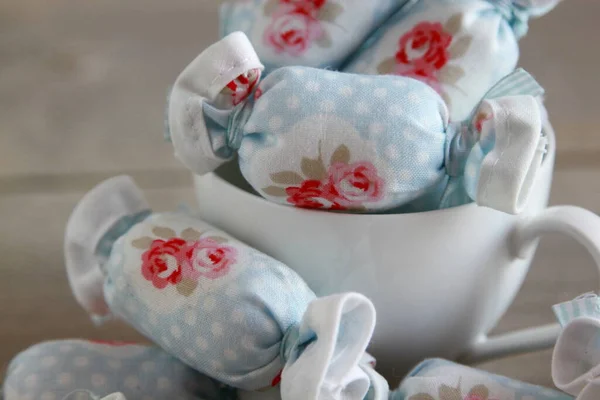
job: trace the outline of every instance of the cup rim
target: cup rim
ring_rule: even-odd
[[[254,203],[263,206],[274,208],[278,211],[287,212],[303,213],[307,215],[317,215],[321,217],[326,216],[335,218],[338,217],[370,218],[378,218],[394,216],[421,215],[429,215],[446,213],[478,207],[474,202],[449,208],[400,214],[388,214],[384,213],[372,214],[367,213],[363,214],[344,212],[336,212],[292,207],[272,202],[258,195],[247,192],[218,175],[214,171],[202,176],[194,175],[195,180],[201,178],[208,177],[234,192],[234,196],[245,198]],[[549,120],[543,121],[543,130],[548,140],[548,152],[542,163],[540,169],[548,168],[548,165],[553,168],[556,149],[556,143],[555,132]]]

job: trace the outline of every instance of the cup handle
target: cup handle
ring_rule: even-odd
[[[523,259],[530,255],[541,236],[547,233],[562,233],[571,237],[583,245],[591,254],[596,264],[600,270],[600,217],[588,210],[573,206],[557,206],[546,209],[538,215],[520,221],[514,229],[510,237],[510,247],[514,257]],[[477,363],[514,354],[524,353],[551,348],[555,343],[562,329],[559,324],[555,323],[516,331],[492,337],[482,336],[459,358],[462,363]]]

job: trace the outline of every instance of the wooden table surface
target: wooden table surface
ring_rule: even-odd
[[[77,337],[131,340],[139,337],[127,327],[95,329],[72,299],[63,269],[62,238],[66,218],[81,195],[103,178],[122,173],[132,174],[146,191],[155,209],[166,209],[185,201],[193,205],[190,177],[172,155],[172,148],[162,141],[163,111],[166,88],[186,63],[217,37],[217,1],[208,0],[107,0],[91,2],[70,0],[5,0],[0,5],[0,274],[0,372],[15,353],[31,344],[48,339]],[[558,135],[558,157],[551,204],[575,204],[600,212],[600,135],[596,135],[599,104],[600,81],[597,77],[600,54],[597,38],[600,2],[588,0],[568,0],[549,15],[532,23],[530,35],[522,41],[522,65],[534,74],[547,89],[547,105]],[[526,282],[511,309],[498,326],[497,332],[553,321],[550,305],[598,287],[597,271],[589,255],[571,239],[550,236],[544,239]],[[546,351],[483,364],[482,368],[531,382],[550,386],[550,352]]]

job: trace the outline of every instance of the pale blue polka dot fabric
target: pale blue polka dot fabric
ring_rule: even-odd
[[[159,348],[141,345],[117,343],[94,342],[83,340],[60,340],[42,343],[32,346],[15,357],[9,365],[3,389],[3,400],[98,400],[113,393],[120,392],[129,400],[237,400],[236,391],[221,384],[193,370]]]
[[[287,266],[244,244],[201,220],[182,213],[152,213],[142,220],[138,207],[145,202],[140,190],[129,177],[121,176],[103,181],[83,197],[70,218],[66,244],[69,277],[82,271],[100,277],[91,284],[85,280],[73,281],[73,290],[85,289],[99,306],[90,311],[105,310],[99,317],[116,317],[130,324],[169,354],[195,370],[230,386],[249,391],[268,391],[280,387],[287,400],[299,400],[329,398],[334,393],[344,392],[347,400],[363,400],[369,390],[373,377],[378,377],[365,353],[375,326],[375,310],[371,301],[358,293],[344,293],[318,298],[295,272]],[[72,232],[96,239],[77,246],[71,246],[78,238]],[[111,211],[101,215],[93,205],[111,203]],[[74,266],[73,259],[90,260],[88,265]],[[104,245],[114,239],[107,259]],[[121,215],[120,219],[114,220],[111,215]]]
[[[412,399],[425,400],[521,400],[573,400],[573,397],[558,391],[526,383],[457,364],[442,359],[430,359],[419,364],[404,380],[398,389],[390,395],[390,400],[408,400]]]
[[[235,65],[238,72],[246,59],[256,59],[256,54],[243,33],[234,33],[205,50],[178,77],[172,92],[169,109],[169,128],[176,155],[193,172],[204,175],[237,154],[241,172],[253,188],[266,199],[289,206],[346,212],[384,212],[406,205],[426,194],[443,192],[440,201],[431,208],[446,208],[473,200],[482,205],[517,214],[522,207],[516,207],[514,198],[522,198],[525,204],[543,153],[540,107],[534,96],[544,92],[530,75],[520,69],[506,77],[496,86],[485,96],[476,112],[463,122],[450,122],[447,108],[439,94],[428,85],[415,79],[399,76],[358,75],[305,67],[285,67],[275,70],[261,82],[248,83],[246,97],[231,96],[228,80],[229,69],[220,71],[219,65]],[[220,93],[214,82],[216,78],[226,87]],[[486,201],[496,196],[498,201]]]

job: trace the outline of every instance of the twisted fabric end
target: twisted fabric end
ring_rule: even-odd
[[[553,9],[561,0],[487,0],[494,5],[507,21],[518,39],[526,35],[528,31],[528,22],[531,17],[539,17]]]
[[[129,176],[120,176],[106,180],[87,193],[77,205],[71,215],[67,224],[64,249],[67,273],[72,290],[79,304],[97,321],[102,320],[110,314],[109,308],[105,300],[103,292],[104,277],[101,265],[106,259],[115,240],[139,220],[148,216],[150,208],[141,192]]]
[[[188,168],[195,173],[201,175],[212,171],[231,158],[232,152],[222,148],[227,145],[224,131],[227,127],[227,117],[222,115],[232,111],[233,107],[245,101],[256,85],[264,68],[248,38],[242,32],[235,32],[209,47],[198,56],[178,77],[173,87],[168,101],[167,122],[165,129],[174,147],[176,157]],[[205,114],[206,108],[212,106],[218,107],[209,115]],[[224,123],[214,119],[225,119]],[[226,91],[230,96],[223,96]]]
[[[375,324],[375,310],[373,304],[365,297],[355,292],[317,299],[310,303],[299,328],[297,339],[282,374],[281,387],[282,398],[289,400],[311,400],[341,398],[352,400],[363,400],[374,383],[380,399],[387,399],[388,394],[381,384],[380,380],[372,378],[378,374],[371,370],[365,372],[366,366],[360,364],[372,335]]]
[[[542,117],[537,100],[532,95],[504,97],[496,100],[484,100],[479,109],[479,115],[474,122],[480,132],[480,138],[470,153],[465,168],[465,186],[468,194],[477,204],[513,214],[520,214],[526,207],[540,167],[546,151],[547,141],[542,134]]]

